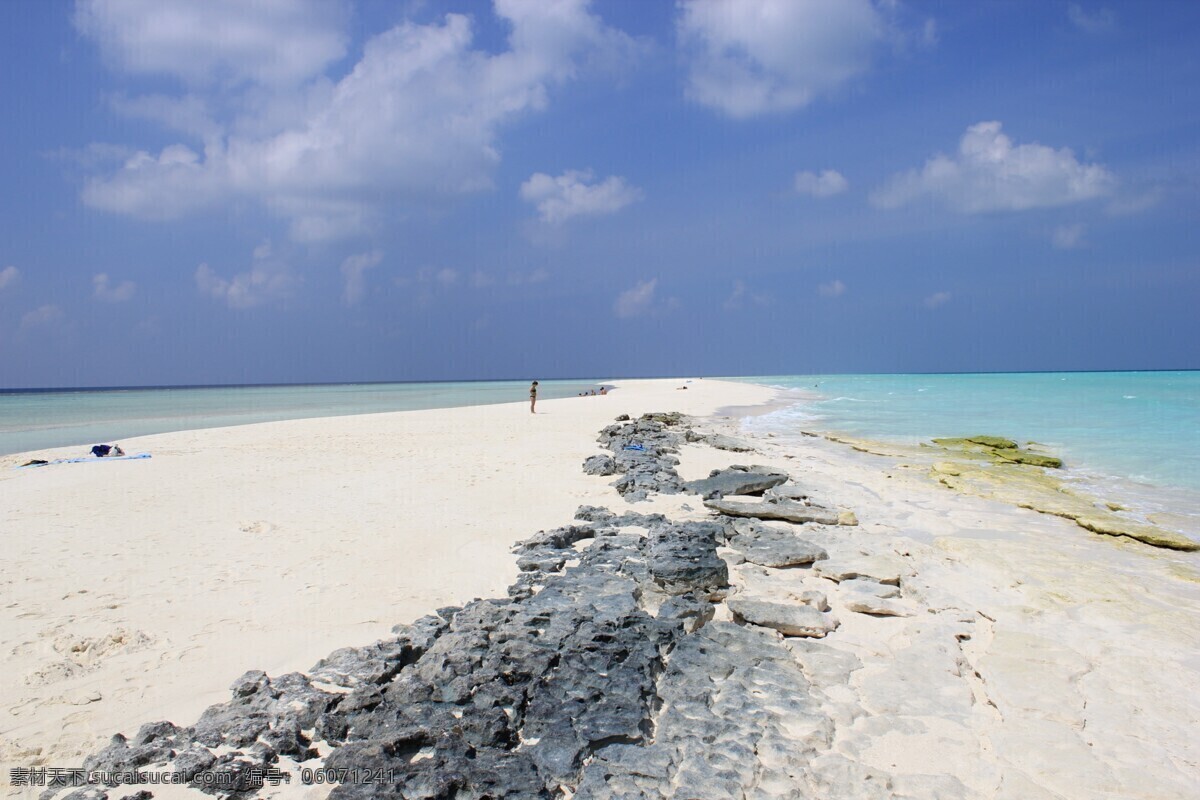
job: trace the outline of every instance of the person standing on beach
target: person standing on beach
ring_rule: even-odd
[[[536,413],[535,408],[537,396],[538,381],[534,380],[530,387],[530,409],[531,413]]]

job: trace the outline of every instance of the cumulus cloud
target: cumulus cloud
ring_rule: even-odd
[[[835,280],[829,282],[818,285],[818,292],[820,296],[831,298],[838,297],[844,294],[846,290],[846,285],[840,280]]]
[[[360,302],[364,294],[365,288],[365,275],[366,271],[375,267],[381,262],[383,255],[379,249],[350,256],[341,263],[340,270],[344,280],[343,305],[352,306]]]
[[[187,93],[127,100],[139,113],[193,134],[197,141],[175,143],[157,152],[137,151],[108,173],[91,176],[83,188],[83,200],[93,207],[146,219],[173,218],[240,198],[252,198],[289,223],[292,237],[300,241],[320,241],[364,233],[378,223],[385,204],[415,208],[430,198],[455,196],[488,188],[499,156],[497,140],[501,127],[518,116],[545,108],[551,89],[573,78],[583,62],[634,49],[633,39],[608,27],[590,11],[587,0],[495,0],[494,11],[510,29],[507,48],[496,52],[475,47],[472,19],[456,13],[429,24],[404,22],[365,41],[360,58],[342,78],[333,81],[324,72],[345,50],[336,6],[320,2],[310,18],[308,4],[223,2],[220,15],[206,3],[157,4],[146,0],[97,0],[81,5],[79,30],[97,41],[116,68],[139,74],[170,75],[194,82]],[[222,18],[222,28],[196,25],[185,35],[175,30],[197,7],[206,9],[205,17]],[[131,24],[143,2],[165,10],[149,13],[154,24]],[[215,84],[225,79],[236,82],[233,89]],[[192,49],[203,51],[194,65]]]
[[[1069,3],[1067,12],[1070,22],[1083,32],[1091,34],[1104,33],[1114,28],[1116,21],[1114,12],[1107,8],[1101,8],[1089,14],[1079,3]]]
[[[734,118],[745,118],[765,113],[794,111],[809,104],[816,96],[832,92],[869,68],[875,48],[887,36],[887,22],[872,0],[694,0],[678,3],[677,34],[688,60],[687,97]]]
[[[646,281],[640,281],[632,288],[620,293],[614,304],[614,312],[617,317],[624,318],[629,318],[646,314],[652,309],[654,301],[657,282],[657,278]]]
[[[923,302],[926,308],[935,309],[949,302],[952,298],[952,293],[945,291],[939,291],[925,298]]]
[[[194,277],[198,291],[225,303],[229,307],[235,309],[248,309],[288,296],[298,281],[285,264],[274,257],[269,242],[255,249],[251,269],[227,279],[219,275],[206,263],[199,264]]]
[[[16,283],[20,275],[20,271],[14,266],[9,265],[0,271],[0,291]]]
[[[136,286],[134,282],[126,280],[114,285],[107,273],[98,273],[93,278],[93,296],[99,300],[112,303],[128,301],[135,294]]]
[[[594,216],[614,213],[641,198],[641,190],[629,184],[623,177],[611,176],[599,182],[595,182],[592,170],[568,170],[556,177],[541,173],[535,173],[520,186],[520,197],[537,208],[540,218],[545,222],[556,224],[577,216]]]
[[[146,75],[165,74],[190,83],[234,83],[249,81],[268,84],[293,83],[313,76],[345,54],[347,39],[344,29],[348,14],[344,3],[325,0],[299,0],[247,3],[242,0],[173,0],[167,4],[158,0],[79,0],[73,20],[78,31],[95,40],[104,59],[115,69]]]
[[[928,160],[923,168],[898,174],[871,195],[871,201],[881,208],[896,208],[926,198],[940,202],[953,211],[969,214],[999,211],[1012,211],[1068,205],[1112,194],[1116,184],[1114,176],[1102,165],[1081,163],[1069,148],[1056,149],[1036,143],[1016,145],[1003,133],[1001,122],[991,121],[970,125],[960,142],[958,152],[953,156],[939,154]]]
[[[56,323],[64,318],[64,312],[58,305],[46,304],[28,312],[21,318],[20,327],[23,331]]]
[[[829,197],[844,192],[848,189],[848,183],[844,176],[834,170],[827,169],[818,174],[808,171],[797,172],[794,179],[795,192],[806,194],[819,198]]]
[[[1083,224],[1074,224],[1070,225],[1063,225],[1056,227],[1051,236],[1051,242],[1054,248],[1065,250],[1078,248],[1084,245],[1084,236],[1086,229]]]

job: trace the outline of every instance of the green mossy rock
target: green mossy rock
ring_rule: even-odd
[[[981,435],[977,436],[967,437],[967,441],[987,447],[997,449],[1017,449],[1017,443],[1011,440],[1002,437],[986,436]]]
[[[1105,535],[1128,537],[1144,543],[1159,547],[1185,551],[1200,551],[1200,544],[1184,535],[1152,526],[1129,522],[1109,517],[1093,516],[1083,516],[1076,519],[1076,523],[1088,530]]]
[[[1031,453],[1027,451],[999,449],[993,450],[997,457],[1005,461],[1039,467],[1052,468],[1060,468],[1064,465],[1060,458]]]

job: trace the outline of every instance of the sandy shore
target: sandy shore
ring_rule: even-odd
[[[510,546],[533,532],[567,522],[580,504],[611,502],[615,495],[605,482],[581,473],[580,459],[597,450],[596,433],[619,413],[638,414],[668,407],[698,415],[766,401],[776,392],[748,384],[713,381],[653,380],[624,382],[608,396],[541,401],[534,416],[526,403],[290,421],[157,435],[121,441],[127,452],[152,452],[152,459],[11,470],[28,459],[78,456],[86,447],[0,457],[0,519],[4,532],[4,607],[0,611],[1,705],[7,712],[0,735],[0,765],[45,765],[73,766],[117,731],[133,731],[148,719],[193,720],[209,705],[227,698],[229,682],[252,667],[274,674],[307,668],[335,648],[372,642],[401,622],[477,597],[501,596],[517,573]]]
[[[625,382],[610,396],[547,401],[533,417],[525,404],[287,422],[156,436],[123,442],[127,450],[149,450],[152,460],[1,472],[0,511],[6,536],[5,602],[0,622],[5,719],[0,757],[5,766],[73,765],[112,735],[160,718],[190,724],[206,706],[227,699],[230,682],[249,668],[279,674],[304,669],[337,647],[367,643],[440,606],[503,594],[518,572],[509,546],[536,531],[565,525],[583,503],[693,520],[712,518],[695,495],[655,495],[630,507],[603,477],[583,475],[581,460],[600,451],[595,435],[619,413],[673,410],[704,417],[723,407],[762,405],[775,395],[770,389],[737,383],[675,380]],[[1089,533],[1073,523],[1001,502],[957,494],[905,459],[867,454],[817,437],[749,437],[734,420],[708,420],[707,425],[747,438],[756,452],[738,455],[697,443],[681,447],[679,475],[692,480],[736,462],[780,467],[831,509],[853,510],[861,524],[803,531],[830,556],[803,570],[763,568],[726,549],[732,596],[804,605],[820,594],[836,627],[824,639],[783,638],[810,685],[808,699],[827,722],[828,738],[795,746],[811,756],[802,778],[811,786],[843,786],[845,797],[1148,798],[1200,796],[1200,700],[1191,689],[1200,678],[1200,557]],[[853,574],[872,576],[899,590],[868,614]],[[725,603],[717,604],[717,619],[736,619]]]

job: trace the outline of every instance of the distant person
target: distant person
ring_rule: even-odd
[[[535,410],[537,395],[538,380],[534,380],[531,384],[530,389],[530,409],[531,413],[536,413]]]
[[[606,395],[607,393],[607,388],[606,386],[602,386],[600,390],[600,394],[602,395]]]

